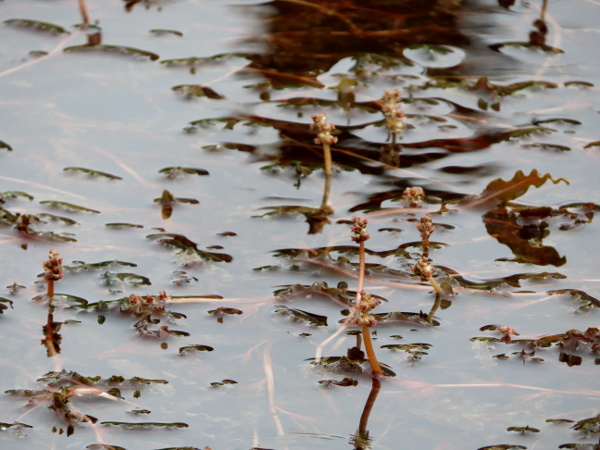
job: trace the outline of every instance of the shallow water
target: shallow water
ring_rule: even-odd
[[[40,390],[35,396],[0,395],[2,448],[87,448],[342,449],[591,448],[598,440],[598,316],[597,238],[599,129],[597,35],[598,5],[592,1],[470,3],[451,6],[433,2],[266,2],[168,1],[86,2],[93,27],[79,28],[82,18],[75,2],[5,0],[0,3],[0,202],[1,283],[2,390]],[[377,356],[396,374],[375,387],[367,364],[343,368],[309,363],[321,347],[324,357],[343,356],[357,339],[344,333],[327,342],[343,321],[343,299],[334,288],[343,280],[355,291],[359,256],[347,223],[354,214],[369,217],[366,290],[387,299],[374,312],[413,313],[381,321],[372,330]],[[454,286],[431,325],[417,314],[430,312],[436,296],[410,269],[424,253],[416,223],[428,211],[436,227],[429,253],[437,278]],[[307,222],[321,205],[325,182],[322,147],[314,143],[311,115],[325,113],[338,130],[329,203],[334,213],[311,228]],[[388,88],[400,89],[407,127],[394,145],[386,129],[380,99]],[[150,323],[127,310],[129,294],[157,296],[163,290],[170,296],[163,312],[154,309]],[[51,248],[64,259],[65,275],[50,302],[41,270]],[[408,186],[422,186],[426,198],[414,208],[401,199]],[[491,324],[509,326],[518,332],[507,345]],[[357,382],[352,387],[318,382],[347,377]],[[100,32],[102,45],[83,46],[93,32]],[[48,381],[47,372],[66,372]]]

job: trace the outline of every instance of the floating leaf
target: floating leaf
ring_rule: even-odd
[[[117,278],[122,281],[127,282],[134,286],[148,285],[152,284],[148,277],[147,277],[132,273],[116,273],[106,272],[105,275],[109,276],[113,276]]]
[[[159,169],[159,173],[164,173],[170,178],[177,178],[181,174],[193,174],[202,176],[210,174],[207,170],[199,168],[195,168],[187,167],[177,166],[175,167],[167,167],[160,170]]]
[[[123,447],[106,444],[100,444],[96,443],[98,444],[92,444],[85,447],[86,449],[95,450],[127,450]]]
[[[524,434],[529,433],[538,433],[541,431],[540,430],[536,428],[530,427],[528,425],[523,427],[513,426],[507,428],[507,431],[512,432],[516,432]]]
[[[7,199],[14,199],[19,197],[23,197],[31,201],[35,198],[31,195],[21,191],[6,191],[4,192],[0,192],[0,203],[4,203],[6,198]]]
[[[152,234],[145,237],[149,239],[155,239],[162,244],[172,246],[186,252],[191,252],[195,253],[201,258],[216,262],[230,262],[234,259],[230,255],[222,253],[214,253],[201,250],[197,248],[197,244],[180,234],[168,233],[160,233],[156,234]]]
[[[505,181],[499,178],[489,183],[480,196],[474,199],[467,200],[466,204],[471,206],[489,203],[498,203],[502,204],[513,200],[525,194],[531,186],[538,187],[542,186],[545,182],[549,180],[556,184],[562,181],[569,184],[567,180],[563,178],[554,179],[549,173],[540,176],[535,168],[529,175],[525,175],[521,170],[517,171],[513,178],[509,181]]]
[[[234,380],[229,379],[225,379],[219,382],[211,382],[210,384],[215,387],[218,386],[228,385],[232,384],[236,384],[238,383]]]
[[[9,19],[4,21],[6,24],[18,26],[26,28],[31,28],[37,31],[48,32],[55,35],[62,34],[70,34],[66,29],[60,26],[50,23],[40,21],[25,19]]]
[[[156,428],[187,428],[190,426],[188,424],[181,422],[164,423],[158,422],[136,422],[138,423],[129,422],[105,421],[100,423],[101,425],[116,426],[128,430],[150,430]]]
[[[208,313],[214,315],[219,323],[223,323],[223,319],[225,314],[230,315],[239,315],[243,314],[243,311],[236,308],[226,307],[220,307],[218,308],[213,310],[209,310]]]
[[[526,449],[528,448],[520,445],[512,444],[498,444],[500,445],[495,445],[483,447],[482,447],[477,450],[507,450],[522,449]]]
[[[159,59],[159,55],[155,53],[131,47],[116,45],[110,45],[102,44],[92,45],[87,44],[68,47],[63,50],[65,52],[98,52],[115,53],[128,56],[144,57],[154,61]]]
[[[192,84],[186,85],[178,85],[171,88],[174,91],[182,94],[189,99],[196,97],[206,97],[212,99],[220,100],[225,98],[210,88],[205,86]]]
[[[571,428],[577,431],[579,431],[587,435],[592,434],[600,433],[600,413],[599,415],[577,421]]]
[[[64,208],[68,210],[81,211],[96,213],[101,213],[99,211],[89,208],[82,206],[60,201],[47,200],[45,201],[40,201],[39,204],[46,204],[50,205],[54,207],[60,207]]]
[[[179,353],[181,354],[185,354],[192,351],[207,351],[209,352],[214,350],[214,348],[210,346],[206,345],[191,345],[189,346],[184,346],[179,348]]]
[[[5,142],[0,140],[0,149],[6,149],[7,151],[11,151],[13,150],[11,146]]]
[[[327,326],[327,316],[319,315],[298,309],[294,308],[289,308],[283,305],[278,305],[275,312],[282,314],[286,314],[292,317],[298,321],[305,321],[315,326]]]
[[[327,387],[331,387],[334,385],[343,387],[356,386],[358,383],[358,381],[354,379],[347,377],[346,377],[341,380],[321,380],[317,382],[322,385]]]
[[[181,37],[183,37],[183,33],[179,31],[175,30],[163,29],[152,29],[148,31],[156,35],[173,35]]]
[[[115,228],[144,228],[144,226],[139,224],[121,223],[109,223],[105,224],[106,227]]]
[[[570,294],[571,297],[578,300],[581,304],[580,309],[582,310],[592,308],[596,308],[600,307],[600,300],[592,296],[581,290],[577,289],[562,289],[560,290],[554,290],[546,292],[550,295],[561,294]]]
[[[33,427],[27,424],[22,423],[15,421],[15,422],[11,424],[2,422],[0,422],[0,431],[4,431],[5,430],[13,427],[18,428],[33,428]]]
[[[3,297],[0,297],[0,314],[4,314],[4,310],[8,309],[8,307],[13,308],[13,302],[10,300]]]
[[[98,176],[107,178],[113,180],[122,180],[122,177],[116,176],[109,173],[96,170],[78,167],[67,167],[62,170],[68,172],[80,172],[93,177],[97,177]]]

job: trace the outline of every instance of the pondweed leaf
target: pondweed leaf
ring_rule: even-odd
[[[12,151],[13,150],[11,146],[5,142],[0,140],[0,149],[4,149],[8,151]]]
[[[159,59],[159,55],[155,53],[131,47],[116,45],[110,45],[102,44],[92,45],[87,44],[68,47],[63,50],[65,52],[97,52],[114,53],[127,56],[144,57],[154,61]]]
[[[503,204],[513,200],[525,194],[530,187],[539,187],[549,180],[556,184],[562,181],[569,184],[567,180],[563,178],[554,179],[549,173],[540,176],[535,168],[529,175],[525,175],[521,170],[517,171],[511,180],[505,181],[499,178],[490,182],[481,194],[477,197],[473,199],[466,199],[464,204],[467,206],[476,206],[486,204]]]
[[[35,198],[31,195],[21,191],[3,191],[5,192],[0,192],[0,204],[4,204],[6,199],[14,199],[19,197],[23,197],[31,201]]]
[[[199,168],[195,168],[187,167],[177,166],[175,167],[167,167],[160,170],[159,169],[159,173],[165,174],[170,178],[176,178],[183,174],[193,174],[202,176],[210,174],[207,170]]]
[[[119,228],[144,228],[144,226],[139,224],[123,223],[106,223],[105,225],[106,227],[118,229]]]
[[[188,424],[181,422],[161,423],[163,422],[125,422],[109,421],[105,421],[100,423],[101,425],[114,426],[122,428],[128,430],[150,430],[156,428],[187,428],[190,426]]]
[[[68,172],[82,173],[88,175],[92,177],[98,177],[96,176],[107,178],[113,180],[122,180],[122,177],[116,176],[109,173],[96,170],[92,169],[77,167],[67,167],[62,170]]]
[[[347,377],[346,377],[341,380],[322,380],[318,381],[318,383],[328,388],[333,386],[334,385],[343,387],[356,386],[358,383],[358,381],[354,379]]]
[[[175,30],[165,29],[150,29],[149,32],[159,36],[162,35],[173,35],[181,37],[183,36],[183,33],[179,31]]]
[[[578,308],[581,310],[585,310],[591,308],[596,308],[600,307],[600,300],[581,290],[577,289],[561,289],[557,290],[547,291],[547,294],[552,295],[561,294],[559,295],[569,294],[571,298],[578,300],[582,305]]]
[[[302,321],[307,322],[311,325],[316,326],[327,326],[327,316],[323,316],[298,309],[294,308],[289,308],[283,305],[277,305],[275,311],[276,313],[283,314],[287,315],[291,317],[296,321]]]
[[[18,428],[33,428],[33,427],[27,424],[22,423],[15,421],[15,422],[11,424],[2,422],[0,422],[0,431],[3,431],[13,427]]]
[[[62,34],[71,34],[66,29],[60,26],[50,23],[39,21],[27,19],[8,19],[3,22],[7,24],[21,27],[34,29],[36,31],[47,32],[55,35]]]
[[[210,88],[202,85],[186,84],[188,85],[178,85],[171,88],[174,91],[179,93],[183,95],[189,99],[196,97],[205,97],[211,99],[220,100],[225,98]]]
[[[206,351],[210,352],[214,350],[214,348],[210,346],[206,345],[190,345],[188,346],[184,346],[179,348],[179,353],[181,354],[185,354],[194,351]]]
[[[8,307],[13,308],[13,302],[10,300],[3,297],[0,297],[0,314],[4,314],[4,310],[8,309]]]
[[[38,202],[41,204],[47,204],[54,207],[63,208],[68,210],[77,211],[82,211],[95,213],[99,214],[101,212],[96,210],[82,206],[66,202],[50,200],[46,200]]]
[[[184,252],[191,252],[196,253],[200,258],[216,262],[230,262],[233,260],[232,256],[224,253],[214,253],[205,251],[198,249],[197,244],[192,241],[183,235],[171,233],[159,233],[155,234],[146,235],[146,238],[156,240],[160,243],[177,248]]]

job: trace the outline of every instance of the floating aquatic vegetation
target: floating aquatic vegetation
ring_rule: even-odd
[[[205,251],[198,249],[197,244],[182,235],[173,233],[159,233],[146,236],[146,238],[154,240],[162,244],[176,248],[183,252],[196,253],[200,258],[215,262],[230,262],[233,260],[232,256],[224,253],[217,253]]]
[[[64,48],[64,52],[70,53],[83,52],[96,52],[114,54],[122,55],[126,56],[147,58],[154,61],[159,59],[159,55],[153,52],[126,46],[101,44],[86,44],[84,45],[72,46]]]
[[[13,306],[13,301],[5,298],[4,297],[0,297],[0,314],[3,314],[5,310],[6,310],[10,307],[12,310]]]
[[[5,142],[1,140],[0,141],[0,149],[4,149],[8,151],[12,151],[13,150],[11,146]]]
[[[165,189],[162,194],[161,197],[154,199],[154,202],[159,203],[161,206],[162,217],[165,221],[171,217],[173,210],[173,206],[177,203],[199,204],[199,200],[192,198],[175,198],[169,191]]]
[[[175,30],[165,29],[150,29],[149,32],[159,36],[166,35],[174,35],[179,37],[183,37],[183,33],[179,31]]]
[[[230,307],[219,307],[212,310],[207,311],[207,313],[212,315],[217,318],[217,323],[223,323],[225,315],[239,315],[243,314],[243,311],[239,309]]]
[[[49,205],[56,208],[60,208],[65,209],[68,211],[77,211],[90,212],[99,214],[101,211],[96,210],[83,206],[61,201],[45,200],[38,203],[45,205]]]
[[[79,167],[66,167],[62,170],[66,172],[81,173],[87,175],[91,177],[103,177],[112,180],[122,180],[122,177],[117,176],[109,173],[97,170]]]
[[[356,386],[358,383],[358,381],[354,379],[347,377],[346,377],[341,380],[322,380],[318,381],[318,383],[328,388],[329,388],[335,385],[336,386],[347,387],[352,386]]]
[[[305,322],[313,326],[327,326],[327,316],[319,315],[295,308],[289,308],[283,305],[277,305],[275,311],[277,313],[291,317],[293,321],[301,322]]]
[[[108,421],[104,421],[99,423],[102,425],[111,426],[115,426],[121,428],[125,430],[135,430],[140,431],[156,429],[171,429],[175,428],[177,429],[188,428],[189,426],[188,424],[181,422],[169,422],[165,423],[161,422],[128,422]]]
[[[104,398],[119,402],[123,402],[119,392],[123,389],[136,389],[137,393],[141,387],[153,383],[167,384],[166,380],[153,380],[136,377],[128,379],[118,376],[114,376],[108,379],[99,377],[85,377],[74,371],[68,371],[63,370],[59,372],[55,371],[47,373],[36,381],[45,385],[44,389],[39,390],[13,389],[5,391],[6,394],[17,397],[27,398],[29,408],[45,403],[49,409],[54,411],[66,426],[66,436],[72,435],[78,423],[88,423],[93,424],[97,422],[97,418],[83,413],[70,401],[75,397],[87,396]],[[116,396],[102,389],[107,387],[115,389]]]
[[[206,169],[187,167],[177,166],[175,167],[167,167],[160,170],[159,169],[159,173],[163,173],[169,178],[178,178],[183,175],[188,174],[192,174],[201,176],[205,175],[209,175],[209,173]]]
[[[214,350],[214,348],[210,346],[206,345],[190,345],[188,346],[184,346],[179,348],[179,353],[181,354],[185,354],[198,351],[206,351],[210,352]]]
[[[561,294],[559,295],[569,294],[571,298],[579,301],[580,305],[578,309],[582,311],[587,310],[591,308],[600,308],[600,300],[579,289],[559,289],[546,292],[550,295],[554,295]]]
[[[215,100],[221,100],[225,98],[225,97],[219,94],[209,87],[200,85],[190,84],[185,85],[178,85],[171,88],[174,91],[182,95],[187,99],[197,98],[204,97]]]
[[[58,25],[50,23],[35,20],[25,19],[17,18],[19,19],[9,19],[4,21],[4,23],[15,26],[19,27],[32,29],[38,31],[45,32],[54,35],[67,34],[71,34],[66,29]]]

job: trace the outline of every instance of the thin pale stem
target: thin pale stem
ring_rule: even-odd
[[[366,325],[362,325],[362,332],[363,338],[365,345],[365,350],[367,354],[369,362],[374,374],[379,375],[383,375],[383,372],[379,363],[375,355],[369,329]]]
[[[437,311],[441,305],[441,296],[440,294],[436,292],[436,295],[434,304],[427,317],[427,321],[431,324],[433,321],[434,316]]]
[[[86,28],[89,23],[89,17],[85,0],[80,0],[78,1],[80,12],[82,17],[84,28],[85,26]]]
[[[330,209],[328,203],[329,203],[329,199],[331,187],[331,172],[327,172],[327,169],[325,172],[325,183],[322,201],[321,206],[321,210],[325,211]]]
[[[358,283],[356,300],[355,305],[357,309],[360,303],[361,297],[361,292],[364,286],[365,270],[366,263],[365,262],[365,245],[363,240],[359,244],[359,268]]]
[[[444,295],[444,293],[442,289],[435,279],[431,276],[427,278],[429,279],[428,280],[435,291],[439,296]]]

